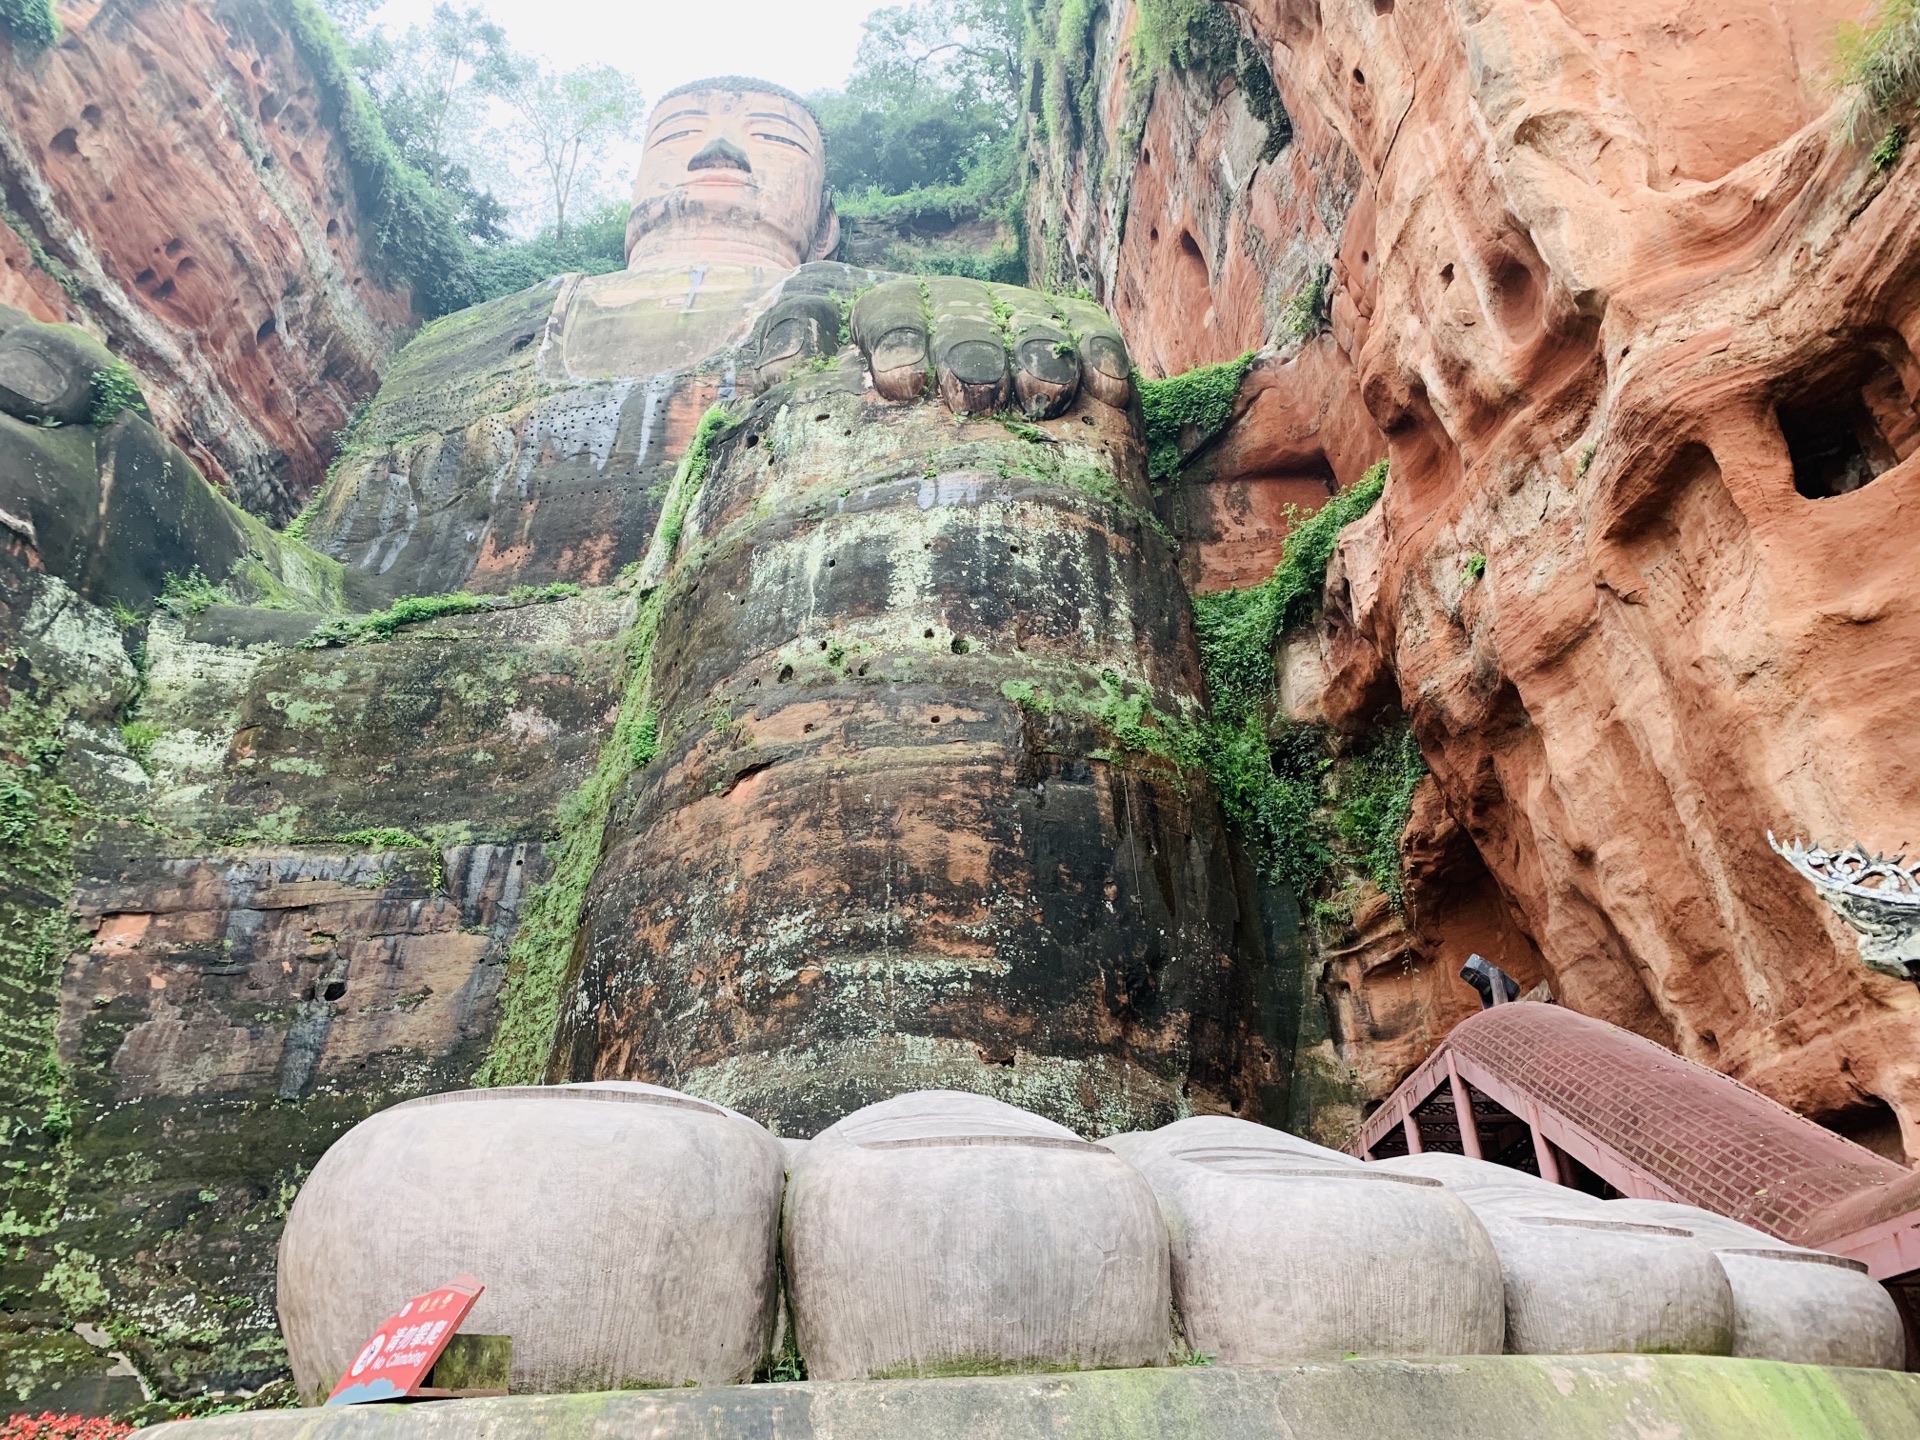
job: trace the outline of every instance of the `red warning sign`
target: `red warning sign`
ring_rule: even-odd
[[[422,1382],[485,1288],[472,1275],[463,1275],[434,1290],[409,1300],[400,1310],[386,1320],[361,1349],[325,1403],[329,1406],[398,1399],[419,1392]]]

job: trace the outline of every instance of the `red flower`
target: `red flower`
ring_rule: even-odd
[[[0,1440],[120,1440],[134,1431],[134,1426],[106,1417],[94,1417],[44,1412],[39,1415],[15,1414],[0,1422]]]

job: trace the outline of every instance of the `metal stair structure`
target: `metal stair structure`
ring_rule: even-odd
[[[1500,1163],[1597,1195],[1671,1200],[1703,1207],[1793,1243],[1856,1258],[1892,1292],[1907,1324],[1910,1356],[1920,1356],[1920,1173],[1854,1144],[1740,1083],[1627,1031],[1547,1002],[1495,1004],[1458,1025],[1369,1118],[1347,1148],[1363,1159],[1441,1150]]]

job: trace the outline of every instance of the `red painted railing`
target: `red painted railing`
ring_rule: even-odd
[[[1855,1257],[1882,1281],[1920,1272],[1920,1175],[1820,1127],[1742,1084],[1628,1032],[1550,1004],[1525,1002],[1493,1006],[1459,1025],[1367,1121],[1348,1148],[1363,1157],[1441,1148],[1513,1164],[1559,1183],[1591,1183],[1583,1170],[1623,1195],[1691,1203],[1754,1226],[1784,1240]]]

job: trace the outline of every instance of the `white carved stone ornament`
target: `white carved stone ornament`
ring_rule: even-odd
[[[1870,969],[1901,979],[1920,979],[1920,860],[1870,855],[1857,844],[1843,850],[1830,850],[1795,839],[1782,844],[1768,831],[1769,845],[1800,873],[1857,934],[1860,958]]]

